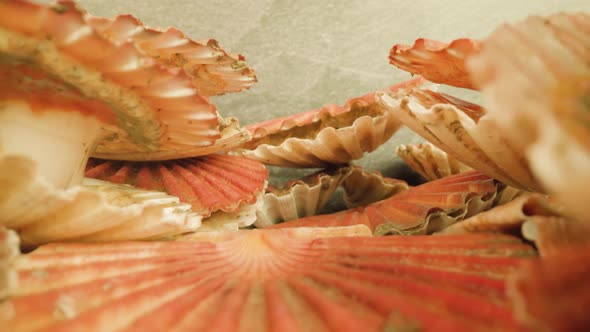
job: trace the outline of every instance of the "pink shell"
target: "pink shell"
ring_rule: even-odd
[[[328,215],[320,215],[287,222],[273,226],[277,228],[290,227],[321,227],[365,224],[378,235],[391,234],[425,234],[440,230],[464,218],[490,208],[497,190],[494,180],[476,171],[471,171],[427,183],[378,202],[362,207]]]
[[[322,108],[264,122],[245,126],[252,135],[253,139],[234,152],[246,157],[261,161],[265,164],[292,167],[305,167],[320,168],[346,164],[350,161],[361,158],[366,153],[374,150],[389,139],[399,129],[399,122],[383,107],[378,104],[375,98],[375,93],[370,93],[363,96],[351,99],[342,106],[331,104]],[[398,89],[414,87],[423,83],[423,79],[415,79],[391,86],[387,91],[397,91]]]
[[[521,22],[500,27],[484,41],[481,53],[471,59],[468,66],[475,82],[480,89],[489,108],[489,115],[497,123],[499,134],[507,138],[526,158],[535,177],[544,191],[558,198],[567,208],[564,214],[587,223],[590,208],[586,198],[590,195],[590,189],[587,184],[590,180],[590,137],[588,105],[583,101],[588,99],[590,69],[588,65],[590,58],[588,39],[590,32],[590,16],[586,13],[557,13],[546,17],[532,16]]]
[[[480,42],[470,39],[458,39],[453,41],[449,44],[429,39],[420,38],[415,41],[414,46],[398,44],[391,49],[389,57],[390,63],[399,68],[410,73],[420,75],[429,80],[436,83],[441,83],[464,88],[474,88],[465,65],[466,59],[478,52],[481,46]]]
[[[243,55],[233,56],[221,49],[216,40],[211,39],[204,41],[194,41],[185,36],[182,32],[174,28],[169,28],[164,31],[149,28],[136,18],[130,15],[120,15],[112,19],[93,17],[88,18],[89,23],[104,37],[118,43],[131,39],[144,52],[163,64],[183,68],[187,74],[191,76],[195,85],[199,89],[200,93],[207,96],[223,94],[229,92],[237,92],[249,88],[257,81],[253,70],[246,65]]]
[[[181,201],[192,205],[192,211],[208,217],[213,211],[221,210],[228,212],[235,212],[241,205],[254,203],[256,196],[264,191],[269,173],[261,163],[241,157],[222,155],[210,155],[204,157],[157,162],[122,162],[91,159],[88,164],[85,176],[116,183],[122,183],[132,185],[142,189],[164,191],[171,195],[179,197]]]
[[[531,173],[522,151],[518,150],[514,144],[501,135],[492,135],[488,134],[498,131],[497,123],[487,115],[486,111],[479,106],[448,95],[427,90],[413,89],[415,90],[392,94],[380,94],[381,101],[390,108],[397,118],[415,132],[454,158],[467,165],[501,181],[506,184],[518,188],[534,191],[542,190],[540,185]]]
[[[19,287],[10,298],[0,304],[0,311],[7,313],[2,327],[12,331],[23,330],[174,330],[209,331],[212,326],[227,331],[308,331],[321,330],[380,331],[392,328],[419,328],[424,331],[499,330],[508,331],[519,330],[506,295],[505,278],[534,250],[512,237],[491,234],[431,237],[356,237],[310,238],[311,230],[302,238],[299,230],[256,230],[240,232],[217,242],[137,242],[105,244],[50,244],[22,257],[18,262]]]
[[[87,23],[85,13],[71,1],[63,1],[53,7],[21,0],[0,2],[0,26],[4,39],[11,41],[0,45],[0,52],[31,60],[66,82],[79,88],[85,96],[101,100],[111,105],[117,116],[119,128],[109,128],[115,130],[96,146],[96,156],[124,159],[166,159],[202,155],[228,148],[244,142],[248,135],[238,130],[222,132],[228,124],[221,123],[215,108],[208,99],[202,96],[194,85],[191,78],[181,70],[174,70],[157,63],[152,57],[140,52],[131,40],[114,43],[104,38]]]

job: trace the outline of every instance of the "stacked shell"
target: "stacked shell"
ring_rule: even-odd
[[[238,214],[263,194],[268,173],[262,164],[229,156],[197,157],[225,151],[250,139],[248,131],[239,128],[236,118],[222,119],[207,97],[249,88],[257,79],[242,56],[227,54],[214,39],[203,42],[193,41],[176,29],[161,31],[147,28],[138,20],[128,15],[110,19],[91,17],[70,1],[61,1],[55,5],[43,5],[21,0],[11,0],[0,3],[0,152],[1,184],[4,192],[0,199],[0,224],[16,229],[22,234],[24,243],[31,245],[58,240],[95,240],[150,239],[195,231],[203,219],[216,211]],[[135,184],[129,179],[139,179],[139,191],[126,186],[103,184],[99,186],[84,184],[85,166],[90,156],[122,160],[149,161],[176,159],[169,162],[149,165],[161,172],[152,176],[143,164],[103,161],[106,166],[115,163],[121,167],[116,176],[93,169],[94,177],[117,183]],[[240,226],[251,224],[255,218],[239,222]]]

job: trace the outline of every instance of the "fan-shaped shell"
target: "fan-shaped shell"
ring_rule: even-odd
[[[183,202],[191,204],[193,212],[208,216],[214,211],[220,210],[228,212],[236,212],[242,205],[254,203],[257,195],[264,192],[268,176],[268,172],[262,163],[245,158],[225,155],[210,155],[202,157],[174,160],[162,162],[122,162],[91,159],[85,173],[86,177],[95,178],[115,183],[125,183],[142,189],[164,191],[171,195],[176,196]]]
[[[390,63],[399,68],[410,73],[420,75],[429,80],[436,83],[441,83],[464,88],[474,88],[466,68],[466,59],[478,52],[481,46],[480,42],[470,39],[458,39],[453,41],[449,44],[429,39],[420,38],[415,41],[413,45],[409,45],[397,44],[391,49],[389,57]]]
[[[237,92],[251,87],[257,80],[253,70],[246,65],[245,58],[241,55],[230,55],[220,47],[217,41],[213,39],[198,41],[191,40],[176,28],[169,28],[164,31],[149,28],[136,18],[130,15],[120,15],[112,19],[97,17],[89,17],[89,23],[103,36],[117,43],[130,39],[144,52],[163,64],[183,68],[192,78],[194,83],[201,93],[206,96],[223,94],[229,92]]]
[[[588,37],[590,30],[590,15],[583,13],[561,13],[543,17],[534,16],[515,24],[500,27],[485,41],[481,54],[473,58],[469,65],[474,81],[480,88],[493,118],[497,123],[501,134],[511,140],[525,155],[535,176],[546,191],[562,201],[567,208],[566,213],[582,222],[586,222],[590,209],[586,199],[590,193],[587,185],[590,181],[590,137],[588,107],[586,101],[588,94],[590,48]],[[514,50],[507,54],[506,49]]]
[[[381,173],[377,172],[370,172],[358,166],[352,166],[350,173],[343,181],[341,185],[344,190],[344,202],[348,208],[353,208],[370,204],[390,197],[410,189],[408,185],[405,181],[396,179],[383,177]]]
[[[433,144],[461,162],[509,185],[519,188],[535,191],[540,190],[540,186],[531,173],[522,151],[517,149],[511,141],[500,135],[489,135],[498,131],[496,122],[487,115],[485,110],[478,106],[451,96],[427,90],[415,89],[411,91],[380,95],[381,101],[390,108],[397,118],[415,132],[423,137]]]
[[[391,234],[425,234],[440,230],[458,221],[491,207],[498,188],[494,180],[476,171],[467,172],[424,184],[370,205],[327,215],[320,215],[278,224],[272,227],[321,227],[365,224],[378,235]]]
[[[449,330],[517,330],[520,326],[515,321],[504,288],[505,278],[529,255],[535,255],[530,247],[511,237],[494,234],[429,237],[350,237],[310,238],[315,232],[294,230],[248,230],[218,241],[136,242],[105,244],[50,244],[21,257],[17,263],[19,286],[10,298],[0,305],[5,314],[3,326],[12,331],[25,330],[60,329],[96,331],[149,330],[177,330],[208,331],[213,327],[231,331],[313,331],[317,330],[370,331],[416,327],[426,331]]]
[[[235,152],[246,157],[261,161],[266,164],[280,166],[322,168],[337,164],[346,164],[350,161],[361,158],[365,152],[371,152],[390,138],[400,126],[399,122],[383,107],[378,104],[375,98],[375,93],[370,93],[360,97],[351,99],[342,106],[331,104],[322,108],[246,126],[254,138]],[[395,91],[401,88],[413,87],[423,83],[423,79],[415,79],[389,87],[388,91]]]
[[[201,216],[190,211],[190,205],[179,202],[178,198],[161,192],[140,190],[128,186],[111,184],[96,180],[88,182],[84,185],[65,190],[55,188],[38,175],[35,163],[30,159],[17,156],[3,156],[0,160],[0,186],[2,190],[0,197],[0,225],[16,229],[21,235],[23,244],[28,246],[60,240],[122,240],[160,238],[195,230],[201,225]]]
[[[39,65],[45,70],[79,89],[87,97],[101,100],[110,105],[117,116],[118,128],[96,146],[96,155],[122,159],[168,159],[206,154],[240,144],[248,139],[248,134],[234,127],[229,131],[229,123],[221,123],[215,108],[195,87],[190,77],[183,70],[173,70],[157,63],[153,58],[139,51],[131,39],[116,44],[103,37],[89,25],[84,12],[71,1],[62,1],[56,5],[50,6],[22,0],[0,2],[0,51],[8,56],[27,59]]]
[[[587,314],[587,309],[590,304],[590,284],[587,279],[590,272],[590,247],[588,241],[584,246],[572,247],[566,250],[561,250],[557,256],[550,257],[525,263],[516,276],[511,277],[508,287],[508,293],[514,304],[516,318],[533,331],[585,331],[590,325],[590,318]]]
[[[428,180],[433,180],[442,178],[451,175],[461,173],[472,169],[465,165],[430,143],[425,142],[414,144],[403,144],[398,146],[396,150],[397,155],[410,167],[424,178]]]
[[[349,176],[349,168],[344,167],[334,170],[322,170],[304,178],[290,181],[280,188],[273,187],[269,187],[263,197],[263,204],[261,208],[257,213],[257,219],[254,226],[261,228],[267,227],[277,223],[314,215],[323,208],[343,180]]]

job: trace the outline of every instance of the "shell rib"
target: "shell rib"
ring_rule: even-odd
[[[381,173],[377,172],[370,172],[358,166],[352,166],[350,173],[343,181],[341,185],[344,191],[344,202],[348,208],[353,208],[361,206],[365,206],[372,203],[383,200],[399,193],[404,192],[410,188],[405,181],[396,179],[383,177]]]
[[[418,328],[424,331],[455,330],[518,330],[504,287],[504,279],[528,256],[535,255],[530,247],[511,237],[493,234],[431,237],[317,237],[313,230],[244,230],[215,242],[206,241],[94,244],[50,244],[21,257],[17,263],[19,286],[11,298],[0,304],[8,314],[2,326],[12,331],[51,329],[84,330],[88,331],[169,330],[209,331],[213,326],[228,331],[312,331],[318,330],[359,331]]]
[[[516,276],[510,278],[510,282],[508,286],[509,295],[514,304],[516,318],[533,331],[585,331],[590,325],[590,319],[586,310],[590,304],[590,284],[587,279],[590,272],[590,246],[588,242],[583,246],[575,247],[560,251],[558,255],[524,264]]]
[[[36,171],[36,164],[30,159],[17,156],[3,156],[0,160],[0,186],[2,190],[0,197],[0,225],[16,229],[21,235],[23,244],[28,246],[61,240],[105,241],[160,238],[196,230],[201,225],[201,216],[190,211],[190,205],[179,202],[178,198],[160,192],[140,190],[127,186],[111,184],[96,180],[88,182],[84,185],[65,190],[57,189],[47,183]]]
[[[472,168],[460,162],[435,146],[430,143],[427,142],[407,145],[403,144],[398,146],[396,150],[397,155],[409,166],[426,180],[434,180],[455,174],[461,173],[472,169]]]
[[[164,191],[171,195],[176,196],[183,202],[190,204],[194,212],[207,217],[214,211],[221,210],[227,212],[236,212],[242,205],[254,203],[258,195],[264,191],[268,176],[268,172],[262,163],[248,159],[234,156],[220,155],[210,155],[204,157],[157,162],[122,162],[91,159],[87,167],[85,176],[111,182],[128,184],[142,189]]]
[[[261,228],[268,227],[277,223],[314,215],[323,208],[343,180],[349,176],[349,168],[345,167],[334,170],[323,170],[301,179],[290,181],[280,188],[269,187],[263,197],[263,204],[261,208],[257,213],[257,219],[254,226]]]
[[[117,43],[130,39],[136,44],[138,48],[161,63],[174,67],[181,67],[190,76],[202,95],[209,96],[239,91],[250,88],[257,80],[253,70],[245,62],[245,58],[241,55],[230,55],[221,48],[216,40],[195,41],[190,39],[177,29],[169,28],[164,31],[148,28],[138,19],[130,15],[120,15],[112,19],[97,17],[88,17],[89,24],[94,28],[104,37]]]
[[[388,94],[383,94],[379,96],[383,104],[387,105],[397,118],[415,132],[454,158],[467,165],[501,181],[511,186],[537,192],[541,189],[539,184],[532,175],[522,151],[517,149],[511,141],[500,135],[489,135],[498,131],[496,122],[488,116],[485,110],[478,106],[451,96],[427,90],[414,89],[410,91]]]
[[[362,224],[366,225],[378,235],[391,234],[401,234],[406,235],[431,233],[442,229],[458,221],[491,207],[498,191],[497,184],[490,178],[476,171],[471,171],[421,185],[365,207],[361,207],[333,214],[313,216],[278,224],[272,227],[319,227],[340,226]]]
[[[459,39],[452,41],[450,44],[428,39],[421,38],[416,40],[412,46],[408,45],[398,44],[391,49],[389,57],[390,63],[399,68],[412,74],[420,75],[430,81],[459,87],[472,89],[474,87],[466,68],[466,59],[478,53],[481,46],[480,42],[469,39]]]
[[[96,155],[104,156],[109,155],[114,158],[169,159],[171,154],[176,153],[176,158],[206,154],[242,143],[249,134],[236,130],[223,132],[223,126],[213,105],[198,92],[189,76],[180,70],[173,70],[157,63],[153,58],[139,51],[133,41],[127,40],[120,43],[114,43],[104,38],[87,23],[85,14],[72,1],[60,1],[57,5],[49,6],[21,0],[0,1],[0,53],[30,60],[65,82],[75,86],[87,97],[104,101],[111,106],[117,117],[117,129],[96,147]],[[223,144],[215,142],[224,137]]]
[[[468,66],[475,82],[482,92],[490,114],[497,123],[501,134],[509,139],[523,152],[535,176],[546,191],[562,201],[567,208],[564,213],[583,222],[587,222],[590,209],[586,199],[590,193],[587,185],[590,181],[590,119],[587,100],[589,91],[590,68],[587,64],[590,60],[590,15],[584,13],[560,14],[543,17],[533,16],[519,23],[500,27],[484,42],[481,53],[470,61]]]
[[[351,99],[342,106],[331,104],[322,108],[264,122],[245,126],[252,135],[253,139],[235,152],[252,159],[258,160],[266,164],[280,166],[322,168],[332,165],[346,165],[349,161],[361,158],[365,152],[371,152],[390,138],[400,126],[399,122],[383,107],[378,104],[375,98],[375,93],[370,93],[360,97]],[[401,88],[413,87],[423,83],[423,79],[415,79],[389,87],[388,91],[396,91]]]

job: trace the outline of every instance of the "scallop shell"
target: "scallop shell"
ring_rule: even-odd
[[[587,279],[590,272],[590,246],[586,245],[561,252],[558,256],[546,258],[529,262],[522,267],[516,276],[510,278],[510,282],[508,286],[508,293],[514,304],[516,318],[532,331],[586,331],[590,325],[590,318],[587,313],[587,309],[590,304],[590,284]]]
[[[550,202],[545,196],[538,194],[525,194],[509,202],[473,216],[467,219],[452,225],[444,229],[438,233],[445,234],[459,234],[473,232],[506,232],[519,233],[523,223],[533,217],[560,217],[559,208]]]
[[[533,216],[526,221],[522,226],[522,233],[525,238],[533,242],[540,252],[541,256],[552,256],[566,248],[571,246],[588,245],[590,240],[590,227],[588,224],[558,216]]]
[[[535,176],[541,184],[544,190],[562,201],[567,207],[566,214],[586,223],[590,210],[586,197],[590,194],[587,184],[590,180],[590,137],[588,107],[584,102],[588,94],[588,80],[590,76],[588,35],[590,31],[590,15],[583,13],[559,14],[543,17],[531,17],[519,23],[500,27],[485,41],[481,54],[471,60],[468,66],[475,82],[481,90],[485,101],[489,106],[490,114],[497,122],[501,134],[510,139],[525,155]],[[507,55],[505,49],[515,50]],[[520,56],[514,57],[514,52]]]
[[[436,83],[441,83],[458,87],[472,89],[473,85],[466,68],[466,59],[473,55],[477,54],[481,46],[480,42],[470,39],[458,39],[453,41],[449,44],[429,39],[420,38],[415,41],[414,46],[398,44],[391,49],[389,57],[390,63],[399,68],[410,73],[420,75],[429,80]]]
[[[254,226],[261,228],[268,227],[277,223],[314,215],[323,208],[340,184],[349,174],[350,169],[345,167],[334,170],[323,170],[301,179],[290,181],[280,188],[269,187],[263,197],[263,204],[261,209],[257,213],[257,218]]]
[[[11,298],[0,304],[0,311],[7,313],[2,326],[12,331],[61,330],[175,330],[208,331],[213,327],[229,331],[377,331],[416,328],[426,331],[449,330],[516,330],[520,327],[515,321],[504,287],[505,279],[534,250],[514,238],[494,234],[429,237],[333,237],[317,238],[314,230],[252,230],[240,232],[220,241],[135,242],[106,244],[50,244],[21,257],[17,263],[19,286]]]
[[[416,234],[428,234],[442,229],[458,221],[490,208],[498,190],[497,184],[490,178],[476,171],[471,171],[421,185],[381,201],[366,206],[327,215],[320,215],[291,221],[273,226],[274,227],[322,227],[364,224],[378,235],[393,234],[411,235]]]
[[[455,174],[461,173],[473,169],[465,165],[430,143],[425,142],[415,144],[399,145],[396,150],[397,155],[410,167],[425,179],[430,180],[434,180]]]
[[[381,173],[377,172],[370,172],[358,166],[352,166],[350,174],[345,178],[341,185],[344,190],[344,202],[348,208],[353,208],[370,204],[390,197],[410,189],[408,185],[405,181],[396,179],[383,177]]]
[[[397,118],[415,132],[454,158],[467,165],[501,181],[511,186],[532,191],[537,191],[541,190],[539,183],[535,180],[521,151],[516,148],[512,142],[500,135],[489,135],[498,131],[495,121],[488,116],[485,110],[478,106],[451,96],[427,90],[416,89],[392,94],[381,94],[380,98],[383,103],[388,106]]]
[[[181,70],[172,70],[158,63],[151,57],[142,53],[131,39],[116,44],[104,38],[88,24],[85,13],[71,1],[63,1],[51,6],[21,0],[0,2],[0,39],[4,41],[0,46],[0,51],[8,56],[26,59],[38,65],[51,74],[76,87],[87,97],[101,100],[110,105],[117,116],[119,127],[110,132],[109,136],[96,146],[96,156],[107,157],[114,159],[167,159],[201,155],[239,145],[249,138],[249,133],[236,129],[232,121],[221,123],[215,108],[195,87],[191,78]]]
[[[16,288],[18,284],[18,276],[16,273],[14,265],[16,260],[20,253],[19,246],[19,240],[18,235],[14,231],[6,229],[5,227],[0,226],[0,301],[13,292]]]
[[[160,162],[123,162],[92,159],[88,163],[85,176],[115,183],[125,183],[142,189],[164,191],[171,195],[176,196],[183,202],[191,205],[194,212],[207,217],[214,211],[221,210],[227,212],[236,212],[242,205],[254,203],[258,194],[265,190],[268,172],[262,163],[248,159],[234,156],[222,155],[209,155],[209,156]]]
[[[191,76],[195,85],[204,96],[218,95],[230,92],[237,92],[251,87],[257,80],[253,70],[246,65],[245,58],[241,55],[230,55],[220,47],[217,41],[213,39],[198,41],[191,40],[176,28],[169,28],[164,31],[149,28],[136,18],[130,15],[120,15],[112,19],[97,17],[89,17],[89,22],[100,34],[116,43],[121,43],[130,38],[136,44],[139,49],[163,64],[183,68],[185,72]]]
[[[389,139],[397,130],[400,126],[399,122],[383,107],[376,102],[375,93],[370,93],[360,97],[348,100],[344,106],[339,106],[331,104],[322,108],[247,126],[246,127],[252,135],[253,139],[235,152],[244,156],[271,165],[294,167],[324,168],[332,165],[345,164],[352,160],[361,158],[365,152],[371,152]],[[401,88],[418,86],[423,83],[423,79],[415,79],[392,86],[387,90],[394,91]]]
[[[76,240],[93,241],[98,238],[102,240],[119,240],[142,239],[164,237],[196,230],[201,225],[201,216],[191,212],[189,204],[180,203],[178,198],[161,192],[140,190],[128,186],[111,184],[96,180],[90,180],[84,185],[65,190],[57,189],[47,183],[36,171],[36,164],[30,159],[17,156],[2,156],[0,160],[0,185],[2,192],[0,199],[0,225],[16,229],[21,235],[23,244],[29,246],[60,240]]]

